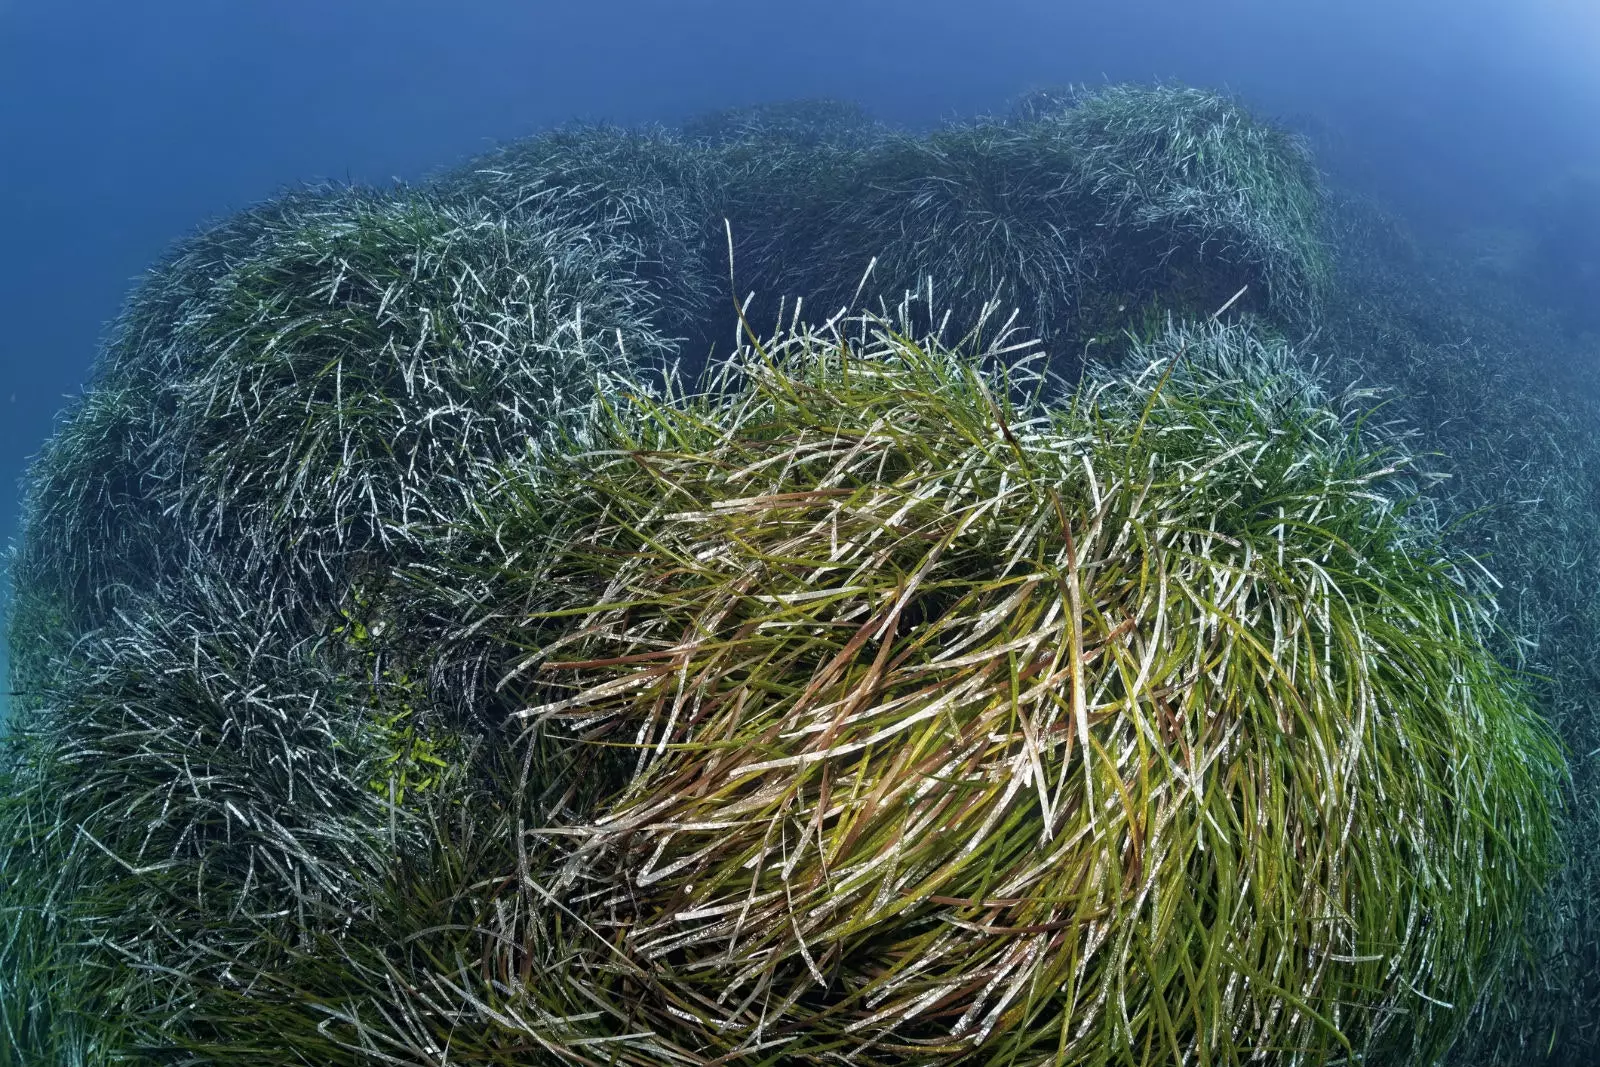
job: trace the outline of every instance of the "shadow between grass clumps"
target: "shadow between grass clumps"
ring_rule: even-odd
[[[1206,314],[1242,288],[1248,288],[1241,309],[1300,328],[1315,311],[1327,273],[1317,229],[1323,191],[1304,145],[1223,95],[1175,86],[1111,88],[1050,93],[1004,117],[953,123],[922,135],[896,131],[875,122],[858,107],[827,100],[731,109],[688,121],[679,131],[573,127],[506,144],[438,178],[433,186],[444,195],[485,201],[515,215],[533,193],[561,188],[583,203],[584,218],[622,230],[633,240],[630,268],[662,297],[661,331],[676,339],[690,373],[697,373],[712,346],[726,351],[732,321],[715,313],[727,267],[723,222],[732,226],[744,314],[762,331],[777,327],[784,307],[803,296],[818,321],[847,306],[898,307],[905,292],[927,293],[951,330],[968,331],[992,302],[1060,353],[1112,338],[1150,303]]]

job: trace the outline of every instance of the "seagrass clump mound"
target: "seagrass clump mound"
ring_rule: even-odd
[[[170,248],[129,294],[96,361],[95,379],[152,386],[169,385],[195,374],[209,361],[209,353],[194,344],[185,328],[192,314],[200,313],[217,288],[245,263],[279,243],[284,232],[306,226],[318,218],[335,218],[375,193],[334,183],[296,187],[228,216],[211,221]]]
[[[596,813],[533,833],[548,850],[520,873],[550,901],[546,924],[568,945],[539,976],[531,1033],[631,1036],[607,1049],[621,1063],[683,1054],[729,1062],[1140,1064],[1183,1062],[1429,1062],[1450,1044],[1510,951],[1553,862],[1561,751],[1481,642],[1482,613],[1459,568],[1403,505],[1415,489],[1404,455],[1368,436],[1353,405],[1326,403],[1288,350],[1236,327],[1173,327],[1145,346],[1128,377],[1095,379],[1064,408],[1049,406],[1015,352],[989,351],[989,367],[868,322],[848,336],[795,331],[742,354],[703,398],[619,419],[616,442],[579,466],[559,509],[543,502],[494,523],[497,541],[514,546],[496,619],[529,651],[505,683],[523,696],[529,764],[570,781],[619,783]]]
[[[190,573],[182,583],[133,600],[116,621],[83,639],[6,743],[0,782],[0,1064],[146,1062],[188,1042],[217,999],[242,989],[252,969],[269,966],[321,931],[347,928],[363,911],[363,889],[405,853],[421,848],[415,820],[397,806],[393,779],[416,754],[397,745],[388,683],[362,677],[337,639],[301,638],[307,623],[264,609],[256,597],[213,574]]]
[[[549,215],[592,227],[597,240],[614,242],[619,264],[629,275],[646,283],[657,298],[651,322],[664,336],[681,339],[697,336],[712,301],[720,295],[715,258],[720,255],[721,212],[716,205],[724,187],[714,159],[703,147],[662,128],[630,129],[612,126],[574,125],[506,143],[436,177],[429,186],[442,196],[460,199],[512,219],[537,221]]]
[[[693,118],[682,125],[682,137],[699,147],[712,168],[716,191],[713,201],[719,236],[725,219],[732,234],[740,297],[747,318],[770,326],[783,317],[784,300],[802,296],[828,304],[856,283],[863,258],[834,264],[818,251],[831,229],[828,213],[861,189],[861,169],[871,150],[897,135],[857,104],[831,99],[800,99],[724,109]],[[720,324],[727,330],[709,335],[722,354],[738,346],[738,323],[725,315]],[[728,263],[724,243],[717,242],[714,278],[726,280]]]
[[[1128,86],[1031,94],[1006,118],[954,124],[926,134],[890,133],[843,148],[825,143],[799,152],[812,166],[790,163],[799,204],[749,214],[740,261],[753,262],[759,283],[781,293],[805,292],[823,315],[865,297],[894,307],[905,292],[933,291],[929,306],[945,309],[948,324],[965,331],[983,316],[990,301],[1055,348],[1076,351],[1093,342],[1120,345],[1121,331],[1154,306],[1209,313],[1243,290],[1240,309],[1283,323],[1303,323],[1316,307],[1328,273],[1321,232],[1322,189],[1304,144],[1225,97],[1196,89]],[[764,183],[742,182],[735,202]]]
[[[808,249],[816,278],[807,278],[824,312],[852,302],[858,282],[867,296],[882,298],[892,307],[905,292],[931,289],[930,306],[946,309],[956,330],[965,331],[978,321],[991,300],[1038,336],[1058,339],[1071,325],[1068,320],[1102,269],[1106,234],[1093,224],[1096,205],[1082,187],[1075,153],[1053,128],[1037,123],[980,122],[947,127],[924,136],[897,133],[858,153],[851,179],[829,198],[825,226]]]
[[[131,595],[175,567],[182,551],[171,520],[149,499],[146,482],[149,445],[159,437],[161,422],[153,391],[140,385],[106,383],[84,395],[60,421],[57,430],[31,464],[24,485],[22,532],[8,560],[11,589],[6,616],[13,709],[29,708],[52,675],[54,664],[82,635],[108,622]]]
[[[119,607],[202,558],[230,565],[234,577],[285,604],[309,597],[328,605],[344,594],[343,571],[364,556],[382,561],[406,543],[406,524],[466,507],[484,467],[581,431],[597,382],[620,367],[657,362],[668,347],[648,321],[655,301],[624,269],[626,239],[611,238],[545,193],[541,217],[519,222],[419,193],[331,189],[296,191],[222,222],[179,245],[135,291],[98,359],[91,382],[28,470],[22,533],[10,568],[13,594],[8,620],[20,707],[75,640],[112,620]]]
[[[240,576],[330,605],[345,594],[350,567],[404,556],[413,524],[440,523],[469,509],[489,466],[582,433],[599,382],[622,368],[657,361],[665,346],[648,321],[651,298],[625,271],[619,242],[599,239],[593,226],[557,216],[522,224],[420,193],[350,198],[338,210],[284,219],[272,243],[230,272],[183,322],[181,342],[206,354],[205,364],[178,384],[175,410],[156,464],[157,498],[209,554],[238,563]]]
[[[1225,297],[1240,284],[1251,283],[1261,299],[1255,306],[1277,318],[1302,319],[1313,314],[1325,288],[1330,267],[1320,232],[1324,192],[1305,143],[1290,133],[1252,116],[1240,103],[1218,93],[1189,87],[1117,85],[1092,91],[1055,95],[1072,106],[1058,109],[1044,106],[1052,94],[1035,94],[1024,114],[1057,132],[1078,157],[1081,187],[1099,202],[1096,225],[1115,233],[1114,263],[1124,275],[1141,286],[1193,294],[1201,303]]]
[[[21,530],[10,564],[12,591],[8,620],[16,706],[24,706],[48,676],[51,663],[84,634],[112,620],[118,608],[182,568],[189,557],[179,525],[156,497],[156,468],[163,464],[181,386],[207,359],[184,324],[228,274],[275,239],[286,218],[335,210],[343,190],[309,188],[289,193],[207,227],[183,241],[150,270],[123,307],[95,364],[88,388],[60,418],[55,432],[30,464],[24,484]]]
[[[1504,629],[1496,642],[1502,658],[1526,673],[1534,700],[1575,757],[1565,823],[1566,860],[1529,934],[1535,946],[1517,962],[1484,1018],[1446,1063],[1585,1065],[1600,1059],[1600,1018],[1573,1007],[1600,1002],[1600,914],[1591,904],[1600,876],[1600,759],[1600,668],[1593,655],[1600,629],[1600,472],[1590,458],[1600,450],[1600,368],[1548,310],[1411,238],[1399,222],[1360,202],[1343,202],[1335,215],[1335,284],[1323,311],[1319,343],[1338,357],[1328,368],[1344,378],[1381,384],[1394,398],[1388,410],[1420,430],[1417,447],[1439,455],[1438,468],[1451,476],[1434,495],[1454,547],[1487,560],[1500,584],[1495,595]]]

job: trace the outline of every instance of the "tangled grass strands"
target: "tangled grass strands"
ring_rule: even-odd
[[[1104,252],[1099,234],[1082,223],[1090,210],[1075,181],[1077,161],[1070,148],[1044,126],[982,123],[943,129],[924,137],[898,135],[884,138],[861,155],[849,190],[834,200],[815,258],[828,266],[832,285],[858,277],[871,256],[878,259],[873,292],[893,304],[903,292],[933,287],[936,307],[947,305],[959,329],[967,329],[988,300],[1020,311],[1022,324],[1042,337],[1060,336],[1067,316],[1099,271]],[[819,277],[812,292],[835,303],[848,302],[851,293],[828,290]]]
[[[584,227],[549,221],[543,228],[512,224],[421,196],[357,201],[339,216],[304,219],[223,281],[186,329],[212,359],[204,372],[181,383],[169,454],[176,457],[157,494],[209,553],[238,558],[258,581],[288,570],[301,596],[319,591],[324,605],[344,594],[352,559],[402,555],[413,525],[439,525],[471,506],[486,469],[564,432],[581,432],[597,383],[636,360],[647,364],[663,352],[663,341],[645,324],[649,300],[637,283],[618,279],[618,249]]]
[[[182,1043],[192,1017],[222,991],[243,988],[233,959],[262,967],[275,945],[345,924],[363,896],[359,887],[416,842],[412,821],[369,784],[385,772],[380,735],[369,722],[369,701],[327,648],[284,636],[306,632],[306,624],[264,612],[248,593],[194,574],[185,589],[138,601],[116,623],[91,636],[19,731],[20,747],[4,769],[7,882],[0,889],[0,963],[24,982],[18,999],[31,1005],[19,1052],[22,1062],[38,1062],[70,1039],[90,1061]]]
[[[1235,328],[1172,328],[1136,378],[1096,380],[1066,413],[1016,402],[1028,385],[886,330],[773,339],[687,409],[648,406],[615,446],[584,461],[568,502],[574,533],[505,576],[507,589],[591,588],[588,602],[525,614],[524,721],[576,763],[624,784],[593,816],[543,832],[565,854],[544,875],[552,899],[572,900],[599,937],[577,955],[599,974],[620,946],[637,972],[627,1000],[593,989],[606,1005],[705,1057],[817,1062],[848,1049],[865,1062],[1153,1063],[1199,1055],[1218,1063],[1442,1052],[1514,943],[1527,904],[1550,870],[1561,753],[1479,641],[1477,609],[1394,496],[1403,462],[1373,452],[1350,417],[1327,409],[1284,351]]]
[[[602,240],[616,243],[617,268],[643,283],[657,299],[649,314],[654,328],[666,338],[697,340],[710,307],[720,294],[714,284],[723,180],[715,159],[705,148],[662,128],[628,129],[610,126],[574,126],[511,142],[436,178],[429,186],[439,195],[543,228],[551,220],[589,228]]]
[[[1101,225],[1155,235],[1169,246],[1160,258],[1170,259],[1187,248],[1216,264],[1234,263],[1255,275],[1240,280],[1258,281],[1272,311],[1295,322],[1315,314],[1330,277],[1331,263],[1322,239],[1323,190],[1306,145],[1291,134],[1254,118],[1239,103],[1216,93],[1187,87],[1114,85],[1095,90],[1068,92],[1071,108],[1032,108],[1039,122],[1054,129],[1077,151],[1082,183],[1104,205]]]

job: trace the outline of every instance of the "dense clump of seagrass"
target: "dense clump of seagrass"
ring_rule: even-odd
[[[546,446],[581,441],[598,383],[635,359],[650,363],[663,347],[647,320],[652,298],[622,269],[623,244],[554,209],[518,222],[419,194],[297,193],[192,239],[154,273],[130,304],[86,394],[31,470],[24,538],[13,560],[14,738],[7,758],[3,911],[1,1017],[23,1062],[100,1062],[134,1048],[193,1040],[211,997],[330,922],[349,924],[392,857],[404,794],[432,787],[457,756],[451,736],[436,744],[420,687],[361,656],[320,654],[356,577],[420,551],[408,528],[465,513],[496,465]],[[328,806],[336,793],[360,803]]]
[[[574,126],[507,143],[437,177],[430,185],[441,195],[466,201],[511,219],[541,219],[557,205],[556,218],[565,225],[576,223],[589,227],[596,240],[615,245],[612,262],[628,275],[645,283],[656,298],[650,321],[663,336],[678,338],[697,337],[716,295],[714,258],[720,246],[720,177],[707,154],[665,129],[633,130],[608,126]]]
[[[352,558],[394,556],[413,523],[438,523],[467,508],[486,467],[580,430],[597,382],[634,359],[649,363],[660,344],[643,319],[649,296],[622,271],[615,245],[596,240],[590,228],[554,218],[526,226],[414,193],[401,199],[362,198],[280,228],[276,242],[232,271],[184,323],[186,337],[209,361],[178,385],[172,428],[162,460],[158,496],[195,539],[257,574],[290,572],[298,590],[324,588],[336,600]]]
[[[1000,373],[870,324],[860,336],[791,332],[736,359],[706,398],[620,415],[611,447],[575,461],[563,492],[560,464],[530,472],[485,533],[488,551],[439,588],[497,590],[461,611],[526,650],[505,684],[523,695],[525,793],[547,798],[503,898],[507,914],[544,913],[499,929],[496,971],[540,975],[524,989],[473,984],[459,992],[504,1029],[550,1048],[605,1041],[621,1063],[681,1056],[888,1063],[1007,1060],[1026,1063],[1321,1062],[1358,1053],[1432,1057],[1446,1047],[1518,937],[1524,910],[1551,868],[1561,753],[1480,641],[1481,610],[1426,528],[1404,514],[1406,459],[1376,448],[1351,415],[1328,409],[1285,351],[1237,328],[1174,328],[1150,344],[1134,374],[1091,384],[1066,411],[1044,406],[1026,372]],[[375,990],[341,1001],[343,1018],[380,1016]]]
[[[1075,150],[1082,178],[1102,207],[1097,225],[1123,237],[1115,267],[1120,271],[1148,269],[1127,239],[1143,235],[1153,242],[1151,261],[1169,274],[1158,288],[1206,287],[1205,277],[1232,268],[1261,287],[1268,308],[1289,319],[1313,313],[1326,284],[1329,267],[1321,236],[1323,193],[1306,144],[1276,126],[1255,119],[1241,104],[1215,92],[1180,86],[1143,87],[1120,85],[1073,95],[1070,109],[1042,113],[1038,121],[1056,128]],[[1226,282],[1211,295],[1226,297]]]
[[[191,559],[183,534],[156,495],[155,469],[164,450],[182,446],[171,434],[178,387],[208,362],[184,327],[189,318],[238,265],[271,243],[286,218],[328,211],[341,190],[310,188],[289,193],[222,221],[186,239],[149,272],[115,322],[87,390],[61,418],[56,431],[32,463],[24,484],[23,533],[10,561],[13,596],[8,621],[15,696],[22,707],[48,678],[51,663],[81,635],[112,620],[118,607],[182,568]]]
[[[13,647],[20,649],[16,689],[31,691],[49,674],[49,661],[82,634],[108,622],[126,597],[205,559],[277,603],[337,602],[353,568],[402,554],[412,523],[436,522],[467,507],[485,471],[509,458],[581,431],[597,382],[621,368],[658,363],[666,344],[648,323],[654,297],[626,272],[626,242],[579,218],[559,189],[540,193],[541,215],[516,221],[420,193],[378,194],[351,190],[295,193],[197,236],[155,271],[130,302],[90,387],[30,470],[23,533],[14,565]]]
[[[1121,87],[1055,94],[1006,118],[953,124],[923,135],[885,131],[871,136],[820,136],[807,140],[764,135],[759,127],[717,143],[740,262],[751,288],[775,294],[802,294],[824,315],[866,297],[896,307],[905,292],[927,292],[956,330],[970,329],[991,300],[1053,346],[1076,349],[1091,341],[1112,339],[1152,303],[1211,311],[1243,286],[1252,290],[1244,306],[1287,322],[1302,322],[1317,304],[1327,270],[1320,242],[1321,184],[1302,144],[1225,97],[1195,89]]]
[[[825,227],[813,246],[808,290],[828,310],[851,302],[859,279],[872,268],[864,290],[894,303],[905,292],[931,288],[932,306],[947,309],[956,328],[965,330],[976,322],[989,302],[1020,311],[1019,323],[1043,337],[1061,337],[1104,264],[1106,235],[1093,224],[1095,208],[1080,180],[1075,153],[1045,125],[996,123],[953,126],[924,136],[895,135],[860,153],[850,179],[827,206]],[[816,275],[832,271],[829,281]]]
[[[511,143],[441,179],[441,187],[519,212],[529,192],[557,187],[576,192],[594,221],[617,222],[636,239],[635,271],[659,288],[672,334],[690,339],[692,362],[706,340],[707,280],[715,277],[723,219],[732,224],[743,289],[773,297],[802,296],[824,315],[866,297],[896,307],[905,291],[926,292],[957,329],[969,329],[992,300],[1044,339],[1076,347],[1116,331],[1155,300],[1211,310],[1244,285],[1253,288],[1245,306],[1298,322],[1316,305],[1326,271],[1318,233],[1321,190],[1303,146],[1228,98],[1196,89],[1119,87],[1051,94],[1005,118],[953,124],[924,135],[891,131],[857,108],[827,100],[721,111],[686,123],[680,134],[579,127]],[[746,308],[756,320],[772,322],[776,306]]]
[[[1009,402],[1018,385],[891,335],[851,342],[792,336],[738,366],[744,380],[705,408],[653,413],[626,454],[590,477],[598,517],[578,553],[609,579],[581,631],[536,654],[553,691],[524,714],[547,729],[633,752],[629,787],[576,836],[555,878],[590,925],[630,953],[650,978],[635,1016],[725,1056],[770,1049],[819,1060],[841,1046],[889,1063],[963,1054],[1039,1063],[1241,1062],[1266,1053],[1291,1063],[1387,1048],[1426,1058],[1444,1049],[1517,930],[1529,893],[1548,872],[1560,754],[1479,641],[1470,600],[1385,493],[1402,462],[1372,453],[1350,422],[1314,405],[1281,356],[1234,331],[1166,335],[1135,377],[1089,389],[1067,414]]]
[[[7,745],[6,789],[0,803],[3,930],[0,949],[0,1063],[98,1063],[169,1046],[209,1011],[215,997],[243,988],[248,972],[230,961],[262,966],[320,930],[345,928],[362,910],[363,888],[418,842],[414,821],[396,811],[389,785],[396,752],[373,709],[384,704],[385,683],[362,678],[337,641],[299,637],[307,623],[272,611],[219,575],[190,574],[183,582],[134,599],[116,622],[85,638],[41,693]]]
[[[953,124],[923,135],[891,131],[857,107],[825,99],[730,109],[693,119],[677,131],[574,127],[507,144],[441,177],[435,188],[518,215],[538,205],[538,194],[560,189],[582,204],[583,219],[631,238],[631,270],[660,294],[662,331],[686,340],[691,364],[719,334],[708,321],[725,219],[732,227],[743,289],[772,298],[803,296],[824,315],[866,299],[897,307],[905,292],[927,293],[959,331],[972,327],[992,300],[1044,339],[1074,347],[1111,336],[1155,301],[1210,311],[1244,285],[1253,290],[1244,307],[1299,322],[1315,305],[1326,272],[1317,234],[1321,187],[1301,144],[1226,97],[1198,90],[1117,86],[1097,91],[1037,94],[1008,118]],[[775,322],[774,305],[746,307],[756,321]]]
[[[170,519],[149,499],[146,481],[150,446],[161,433],[161,415],[149,390],[132,383],[105,383],[84,396],[66,416],[33,464],[24,492],[25,535],[12,553],[9,566],[13,589],[6,622],[11,665],[10,689],[18,710],[27,708],[50,678],[52,662],[65,653],[79,636],[111,620],[117,607],[134,591],[174,568],[182,552]]]
[[[1574,756],[1565,821],[1565,861],[1548,897],[1532,916],[1531,950],[1513,962],[1503,992],[1488,1003],[1448,1063],[1537,1063],[1586,1065],[1600,1055],[1600,1019],[1572,1007],[1600,999],[1600,915],[1591,905],[1600,867],[1600,674],[1592,651],[1600,637],[1600,521],[1600,466],[1600,377],[1591,353],[1570,338],[1557,320],[1494,278],[1488,279],[1408,239],[1402,224],[1366,203],[1341,199],[1330,216],[1336,281],[1320,318],[1323,342],[1341,357],[1328,368],[1346,378],[1383,383],[1393,394],[1388,410],[1418,430],[1418,446],[1438,454],[1435,464],[1448,477],[1432,494],[1456,550],[1484,559],[1495,574],[1500,630],[1494,642],[1502,660],[1523,670],[1531,695]]]
[[[1531,694],[1580,756],[1596,748],[1592,709],[1593,420],[1551,383],[1508,382],[1502,369],[1528,340],[1438,312],[1460,294],[1416,290],[1372,218],[1320,221],[1324,198],[1300,145],[1221,95],[1174,87],[1034,93],[1011,116],[904,135],[832,101],[731,110],[665,132],[576,127],[507,146],[417,190],[307,189],[253,209],[181,245],[133,296],[81,400],[32,467],[10,625],[19,717],[0,751],[0,1064],[732,1063],[1431,1063],[1586,1045],[1594,1028],[1559,1016],[1562,990],[1593,985],[1594,760],[1574,761],[1572,829],[1556,835],[1563,755],[1528,705]],[[1455,477],[1440,488],[1362,415],[1362,395],[1324,396],[1301,354],[1258,328],[1173,324],[1165,309],[1215,310],[1320,328],[1335,377],[1400,385],[1399,407]],[[704,395],[684,396],[660,361],[789,321],[713,370]],[[1056,371],[1112,355],[1075,390],[1048,378],[1006,321],[1045,340]],[[814,320],[863,301],[901,312],[805,329],[790,293]],[[1505,631],[1463,550],[1492,554]],[[733,261],[740,315],[713,311]],[[1540,672],[1514,679],[1490,653]]]

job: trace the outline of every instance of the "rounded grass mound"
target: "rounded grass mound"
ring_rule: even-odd
[[[110,621],[129,597],[175,567],[182,550],[172,522],[148,497],[149,446],[158,438],[162,421],[150,389],[104,382],[80,399],[30,466],[24,489],[23,534],[12,551],[9,569],[13,588],[6,615],[14,709],[29,708],[48,684],[56,661],[84,634]]]
[[[654,297],[624,270],[623,244],[553,206],[539,219],[516,222],[415,192],[391,196],[353,190],[307,190],[261,205],[188,240],[154,271],[130,301],[87,389],[29,470],[9,621],[21,703],[50,676],[52,659],[159,581],[207,559],[280,603],[339,601],[351,566],[400,552],[411,525],[468,509],[487,469],[527,450],[581,435],[600,380],[660,360],[668,346],[649,323]]]
[[[191,344],[186,326],[232,273],[279,242],[285,230],[307,225],[314,218],[336,218],[374,193],[331,183],[293,188],[222,219],[212,221],[171,248],[134,289],[120,313],[96,367],[100,379],[158,388],[184,379],[204,368],[210,353]]]
[[[552,829],[561,852],[542,877],[576,946],[540,996],[589,1004],[654,1042],[728,1060],[1123,1064],[1189,1061],[1314,1063],[1394,1051],[1427,1063],[1449,1044],[1517,938],[1523,913],[1551,867],[1561,752],[1480,640],[1481,613],[1428,531],[1404,514],[1404,457],[1375,450],[1353,416],[1324,407],[1284,353],[1237,328],[1174,329],[1146,349],[1140,374],[1087,388],[1065,412],[1040,405],[1025,374],[1005,378],[875,326],[859,339],[793,333],[745,356],[706,400],[648,410],[575,492],[576,531],[519,562],[528,597],[546,605],[592,578],[587,601],[526,616],[531,735],[568,753],[583,779],[626,783],[595,817]]]
[[[257,598],[214,575],[189,574],[184,583],[133,600],[118,620],[84,639],[5,747],[0,820],[0,1016],[0,1064],[152,1062],[191,1040],[215,1001],[244,989],[250,972],[280,960],[320,931],[345,929],[363,910],[364,891],[400,856],[420,848],[414,820],[395,809],[389,783],[402,756],[378,711],[393,686],[360,677],[336,642],[296,638],[306,624],[263,610]]]
[[[1152,305],[1209,313],[1239,294],[1240,307],[1300,325],[1315,311],[1329,273],[1321,236],[1322,188],[1306,149],[1298,140],[1219,94],[1176,87],[1113,86],[1102,90],[1034,94],[1008,118],[955,124],[921,135],[886,132],[870,139],[734,142],[719,149],[740,267],[765,292],[805,295],[823,314],[867,300],[895,307],[905,293],[931,291],[930,307],[946,309],[949,323],[964,332],[986,315],[988,302],[1058,348],[1074,349],[1093,340],[1109,340]]]
[[[894,135],[858,153],[849,186],[830,199],[826,226],[812,250],[810,291],[824,299],[824,311],[852,303],[854,289],[871,268],[862,290],[895,305],[904,292],[931,289],[930,307],[946,308],[956,329],[968,330],[983,317],[986,303],[998,304],[1002,318],[1017,308],[1020,324],[1043,337],[1057,337],[1102,265],[1104,235],[1088,223],[1092,207],[1078,184],[1075,154],[1048,129],[1038,124],[977,123],[940,129],[926,136]]]
[[[460,554],[415,567],[466,633],[498,635],[525,733],[501,752],[462,757],[494,782],[403,805],[395,782],[434,766],[432,741],[410,733],[416,690],[402,678],[375,698],[357,677],[384,678],[355,603],[337,643],[285,643],[307,620],[260,616],[216,579],[133,613],[92,643],[8,763],[5,851],[7,1023],[20,1049],[96,1063],[131,1049],[210,1062],[372,1062],[570,1060],[600,1047],[621,1064],[733,1060],[1134,1064],[1178,1061],[1312,1063],[1390,1051],[1426,1063],[1448,1045],[1504,960],[1551,862],[1560,752],[1479,641],[1480,612],[1427,530],[1402,513],[1404,457],[1374,452],[1352,416],[1330,411],[1284,349],[1239,328],[1173,328],[1139,350],[1138,374],[1092,382],[1062,411],[1004,341],[977,363],[866,321],[859,335],[791,333],[741,355],[700,399],[618,403],[590,453],[512,464],[512,480],[465,519],[482,537],[431,542]],[[404,625],[400,600],[371,616]]]
[[[651,321],[666,337],[697,338],[709,306],[719,294],[720,214],[715,205],[721,194],[719,170],[705,149],[666,130],[577,125],[507,143],[436,178],[430,187],[442,196],[461,200],[516,220],[536,221],[551,214],[593,228],[595,233],[616,244],[617,263],[628,276],[644,281],[657,298]]]
[[[1163,244],[1163,259],[1183,252],[1168,269],[1184,270],[1186,257],[1196,262],[1189,269],[1200,270],[1204,263],[1231,263],[1246,270],[1246,281],[1259,281],[1273,310],[1283,315],[1311,315],[1324,291],[1330,269],[1321,236],[1322,186],[1306,145],[1291,134],[1256,119],[1239,103],[1211,91],[1177,86],[1146,87],[1117,85],[1080,95],[1055,121],[1080,153],[1084,181],[1106,207],[1100,225],[1150,234]]]
[[[1600,524],[1600,471],[1590,459],[1600,447],[1600,367],[1565,334],[1558,319],[1463,265],[1412,241],[1399,221],[1358,200],[1337,204],[1336,288],[1324,311],[1319,342],[1343,357],[1332,368],[1346,378],[1382,383],[1396,398],[1387,410],[1419,430],[1418,446],[1437,453],[1447,479],[1432,496],[1458,550],[1486,559],[1495,573],[1502,631],[1496,644],[1503,660],[1525,672],[1535,701],[1574,757],[1563,831],[1567,852],[1560,874],[1532,920],[1534,948],[1515,964],[1499,996],[1444,1063],[1458,1065],[1539,1063],[1577,1067],[1600,1061],[1600,1016],[1573,1008],[1600,1002],[1600,911],[1591,906],[1600,877],[1600,705],[1600,666],[1593,655],[1600,633]]]
[[[155,497],[162,455],[175,444],[170,435],[179,387],[206,364],[185,324],[230,273],[272,241],[287,218],[337,210],[343,190],[310,188],[289,193],[205,228],[177,245],[130,295],[95,366],[92,384],[61,417],[57,430],[30,464],[25,482],[22,533],[10,563],[14,595],[8,618],[14,689],[24,707],[50,676],[50,663],[86,633],[112,620],[118,608],[178,571],[189,559],[182,530]]]
[[[593,227],[551,219],[523,226],[417,193],[401,199],[356,198],[339,211],[285,219],[274,242],[231,272],[184,324],[185,341],[206,354],[206,363],[180,384],[172,427],[164,443],[161,500],[207,550],[243,560],[255,575],[289,573],[301,594],[324,586],[325,603],[339,599],[346,561],[366,553],[390,559],[415,523],[438,523],[469,509],[487,467],[581,432],[599,382],[624,368],[656,359],[664,345],[647,323],[650,297],[621,267],[617,244],[599,239]]]

